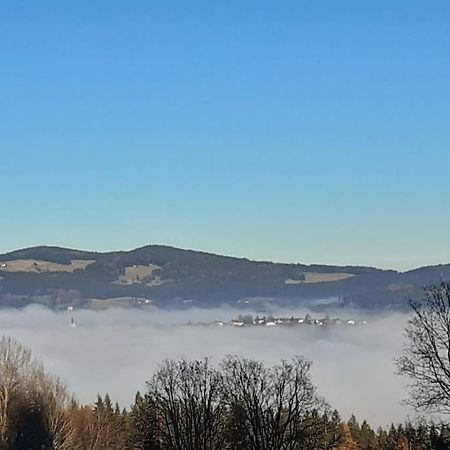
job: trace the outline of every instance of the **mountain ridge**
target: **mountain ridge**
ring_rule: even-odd
[[[0,255],[0,306],[22,306],[33,302],[55,307],[70,300],[82,304],[92,298],[103,300],[127,297],[151,298],[158,306],[177,307],[189,300],[200,306],[235,303],[248,298],[269,298],[284,304],[300,304],[307,300],[335,297],[362,307],[384,307],[394,305],[404,305],[407,297],[420,296],[424,286],[450,279],[450,263],[421,267],[404,272],[367,266],[288,263],[265,261],[254,261],[247,258],[228,256],[158,244],[152,244],[130,250],[100,252],[45,245],[18,249]]]
[[[255,263],[261,263],[287,265],[299,265],[307,267],[322,267],[366,269],[370,270],[389,271],[403,273],[423,268],[420,267],[406,271],[400,271],[390,268],[380,268],[375,266],[358,264],[328,264],[292,262],[274,261],[267,259],[253,259],[245,257],[241,257],[188,248],[177,247],[165,244],[149,244],[126,250],[112,250],[102,251],[84,250],[66,247],[49,245],[43,245],[26,247],[10,251],[0,254],[0,261],[6,260],[10,257],[25,252],[30,252],[44,250],[53,250],[74,253],[98,255],[124,254],[139,251],[150,248],[161,248],[185,252],[191,252],[204,255],[230,259],[235,260],[247,261]],[[432,265],[423,267],[436,267]],[[444,264],[438,264],[436,266],[446,265]]]

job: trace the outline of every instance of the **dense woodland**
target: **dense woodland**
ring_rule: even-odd
[[[51,449],[115,450],[124,449],[154,450],[159,449],[189,450],[238,449],[270,450],[293,449],[368,449],[401,450],[450,449],[450,430],[447,426],[422,423],[401,425],[375,430],[366,422],[359,423],[354,416],[347,423],[319,397],[310,378],[310,363],[301,358],[296,358],[268,368],[260,362],[231,356],[222,361],[218,367],[213,367],[208,359],[197,361],[163,361],[148,382],[146,392],[136,394],[135,401],[129,408],[121,409],[108,395],[100,396],[90,405],[83,405],[76,401],[59,379],[48,374],[40,363],[34,360],[30,352],[17,341],[4,337],[0,342],[0,450]]]

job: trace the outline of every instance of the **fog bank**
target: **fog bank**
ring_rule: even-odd
[[[108,393],[123,406],[129,405],[138,389],[142,390],[158,362],[165,358],[200,358],[210,355],[216,363],[226,354],[235,354],[263,360],[270,364],[295,355],[302,355],[313,361],[312,377],[321,395],[347,419],[352,412],[360,419],[366,418],[373,426],[384,425],[405,420],[406,416],[413,417],[412,411],[399,403],[407,396],[406,380],[396,375],[393,359],[401,353],[406,315],[398,313],[371,316],[366,327],[333,326],[326,329],[314,327],[269,327],[246,328],[191,326],[184,325],[189,321],[229,320],[240,312],[229,308],[177,311],[112,309],[100,312],[83,310],[72,312],[56,312],[33,305],[21,310],[0,310],[0,333],[17,338],[32,350],[35,356],[44,362],[48,371],[63,378],[82,402],[93,402],[97,393]],[[279,311],[286,316],[293,314],[305,315],[305,311],[290,311]],[[75,318],[78,328],[69,327],[71,316]]]

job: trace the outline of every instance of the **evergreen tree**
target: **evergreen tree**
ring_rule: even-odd
[[[161,448],[158,442],[158,418],[156,412],[156,408],[152,399],[148,396],[143,397],[138,390],[135,397],[135,401],[128,416],[128,435],[127,442],[130,448],[138,450],[157,450]]]

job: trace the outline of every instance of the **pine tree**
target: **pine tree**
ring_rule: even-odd
[[[138,390],[135,397],[135,401],[127,418],[128,430],[128,434],[127,441],[129,446],[137,450],[156,450],[160,449],[158,441],[158,420],[155,406],[151,398],[147,395],[143,397]]]

